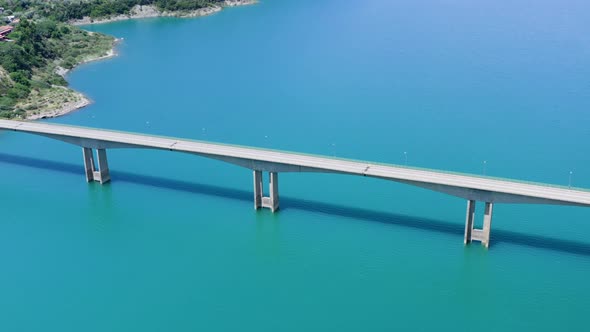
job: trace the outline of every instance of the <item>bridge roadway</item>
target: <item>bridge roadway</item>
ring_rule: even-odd
[[[493,208],[495,203],[521,203],[590,206],[590,191],[549,185],[520,182],[515,180],[490,178],[472,175],[380,164],[366,161],[357,161],[256,148],[174,138],[98,129],[34,122],[22,122],[7,120],[0,120],[0,129],[39,135],[59,140],[82,147],[87,181],[97,181],[101,184],[110,181],[106,149],[119,148],[147,148],[182,152],[215,159],[252,169],[254,180],[254,208],[269,208],[274,212],[279,208],[278,181],[278,172],[312,172],[335,173],[372,177],[404,183],[467,199],[466,220],[464,242],[479,241],[487,247],[489,243]],[[483,229],[474,228],[474,215],[476,201],[485,202]],[[269,195],[264,197],[262,172],[269,172]]]

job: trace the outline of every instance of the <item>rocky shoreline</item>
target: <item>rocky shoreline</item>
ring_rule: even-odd
[[[145,6],[138,5],[132,8],[130,15],[119,15],[102,19],[93,19],[88,17],[78,20],[68,22],[73,25],[79,25],[102,24],[125,20],[161,17],[191,18],[205,16],[219,12],[225,7],[230,7],[247,5],[251,5],[257,3],[257,0],[225,0],[221,6],[212,6],[190,11],[183,11],[179,12],[169,11],[161,11],[152,5],[143,5]]]
[[[116,50],[115,49],[116,45],[122,41],[124,39],[120,38],[116,38],[113,43],[113,48],[103,55],[94,57],[91,57],[82,61],[78,63],[73,67],[69,69],[64,68],[59,66],[56,69],[56,73],[61,76],[65,78],[66,75],[72,70],[81,65],[86,64],[92,62],[108,59],[117,56]]]
[[[72,112],[87,106],[91,104],[91,101],[87,97],[80,93],[72,90],[70,90],[72,95],[76,100],[64,103],[61,107],[53,110],[36,114],[27,114],[27,120],[34,120],[58,117]]]
[[[51,88],[55,91],[62,89],[62,94],[66,95],[68,101],[62,102],[58,108],[34,113],[27,112],[26,119],[29,120],[34,120],[58,117],[72,112],[87,106],[91,104],[91,100],[81,93],[65,87],[55,86]],[[114,57],[117,55],[115,48],[118,43],[122,41],[122,39],[115,39],[113,43],[113,48],[103,55],[88,58],[77,64],[73,68],[67,69],[59,66],[54,70],[57,74],[65,78],[68,73],[75,68],[81,65],[92,62],[106,59]]]

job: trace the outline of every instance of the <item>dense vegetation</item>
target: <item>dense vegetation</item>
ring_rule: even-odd
[[[129,14],[131,9],[137,5],[155,5],[159,10],[170,11],[183,11],[194,10],[222,2],[224,0],[82,0],[55,0],[51,1],[35,0],[0,0],[0,6],[15,12],[23,13],[27,18],[33,18],[37,15],[57,21],[64,22],[72,20],[81,19],[87,16],[93,18],[100,18],[123,14]]]
[[[22,116],[25,110],[17,108],[18,102],[27,98],[32,91],[37,90],[47,89],[55,85],[66,86],[67,82],[54,71],[59,66],[69,69],[89,56],[101,55],[112,47],[113,38],[99,34],[87,32],[75,27],[47,19],[38,21],[37,22],[23,19],[9,36],[14,42],[0,42],[0,117],[9,117]]]

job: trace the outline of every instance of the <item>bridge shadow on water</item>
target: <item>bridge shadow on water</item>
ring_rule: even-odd
[[[464,225],[446,222],[445,221],[371,210],[291,197],[281,196],[281,210],[296,209],[311,212],[381,223],[386,225],[399,226],[453,235],[457,237],[457,242],[463,239]],[[210,195],[231,199],[250,202],[253,198],[251,192],[237,189],[143,175],[111,170],[112,182],[124,182],[197,194]],[[586,256],[590,256],[590,243],[580,242],[534,235],[530,235],[507,230],[493,229],[491,239],[491,247],[500,243],[507,243]],[[80,165],[58,162],[9,154],[0,153],[0,163],[4,163],[79,175],[83,178],[84,168]]]

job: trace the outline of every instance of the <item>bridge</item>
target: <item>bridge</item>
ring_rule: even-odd
[[[182,152],[227,162],[252,170],[253,177],[254,209],[267,208],[274,212],[279,208],[279,191],[278,174],[284,172],[314,172],[348,174],[383,179],[420,187],[462,198],[467,202],[464,241],[465,245],[474,241],[480,241],[487,248],[489,244],[494,203],[548,204],[583,206],[590,207],[590,191],[582,189],[561,187],[547,184],[529,183],[515,180],[490,178],[472,175],[388,165],[366,161],[356,161],[324,156],[319,156],[257,148],[175,138],[99,129],[43,123],[0,120],[0,130],[8,130],[39,135],[76,145],[82,148],[86,180],[104,183],[110,181],[106,149],[123,148],[144,148]],[[483,229],[474,228],[475,207],[477,201],[485,203]],[[262,172],[269,172],[268,196],[264,196]]]

